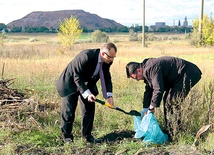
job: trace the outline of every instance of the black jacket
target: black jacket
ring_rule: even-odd
[[[145,89],[143,103],[143,107],[146,108],[151,104],[156,107],[159,107],[161,102],[164,91],[169,90],[169,89],[174,87],[174,86],[184,76],[184,73],[186,73],[193,69],[201,73],[197,66],[192,63],[182,59],[168,56],[162,56],[164,57],[146,59],[142,62],[143,76],[145,84],[146,84]]]
[[[98,60],[98,56],[100,52],[100,49],[88,49],[79,53],[67,66],[61,74],[56,83],[56,86],[57,90],[61,97],[64,97],[77,92],[78,90],[81,94],[88,89],[95,95],[99,94],[98,93],[96,83],[99,79],[99,77],[98,77],[94,79],[91,78],[96,68],[96,67]],[[112,63],[109,64],[103,63],[103,71],[105,79],[106,86],[107,92],[112,92],[112,85],[111,76],[109,70],[110,67]]]

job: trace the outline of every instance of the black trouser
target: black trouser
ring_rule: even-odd
[[[173,130],[173,125],[176,125],[176,130],[181,130],[182,127],[181,122],[181,106],[180,104],[188,94],[190,90],[201,78],[201,72],[198,68],[198,67],[193,64],[191,64],[187,69],[186,67],[186,72],[177,79],[174,85],[171,89],[166,91],[163,98],[164,108],[164,117],[166,125],[166,126],[169,130],[170,134],[176,133]],[[172,121],[172,118],[176,118],[174,119]]]
[[[94,118],[95,110],[95,103],[93,102],[89,102],[86,100],[77,92],[77,93],[62,98],[61,117],[61,126],[62,134],[63,134],[65,138],[69,138],[73,137],[72,134],[73,124],[75,117],[75,111],[77,106],[78,100],[79,98],[82,116],[82,120],[81,125],[82,125],[81,130],[83,138],[84,137],[90,136],[92,131]]]

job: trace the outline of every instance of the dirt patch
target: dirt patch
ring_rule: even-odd
[[[85,148],[81,148],[73,149],[72,152],[73,154],[78,155],[115,155],[115,153],[109,149],[101,149],[99,150],[97,146],[103,145],[105,143],[110,146],[116,146],[126,139],[126,140],[131,139],[129,140],[133,140],[133,139],[135,132],[131,130],[124,130],[120,131],[114,131],[110,133],[98,138],[103,140],[101,144],[91,144],[87,143]],[[125,150],[121,151],[124,153],[128,150]],[[121,153],[117,154],[119,155]]]
[[[103,142],[110,143],[119,143],[117,142],[125,139],[133,139],[135,132],[130,130],[124,130],[122,131],[115,131],[106,135],[102,137],[99,138],[104,140],[103,141]]]
[[[204,155],[194,147],[192,146],[178,146],[173,145],[165,146],[167,145],[163,146],[152,146],[144,148],[144,147],[139,149],[134,152],[134,155],[181,155],[185,154],[188,155],[193,155],[191,154],[198,155]],[[99,138],[102,139],[103,139],[103,143],[107,143],[107,146],[108,144],[110,149],[111,147],[112,146],[118,146],[118,145],[123,143],[124,140],[138,142],[143,140],[141,139],[133,139],[135,132],[131,130],[123,130],[121,131],[115,131],[106,135],[102,137]],[[118,152],[114,152],[107,148],[108,149],[102,149],[98,150],[96,149],[98,145],[103,145],[101,144],[90,144],[85,147],[86,148],[81,148],[73,149],[72,152],[73,154],[78,155],[122,155],[129,154],[129,152],[130,150],[126,148],[119,150]],[[140,143],[136,143],[137,146]]]

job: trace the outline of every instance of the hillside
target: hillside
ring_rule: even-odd
[[[59,21],[63,21],[65,18],[69,18],[72,16],[78,17],[80,24],[83,28],[90,29],[94,30],[102,28],[109,28],[122,27],[123,25],[118,23],[113,20],[102,18],[95,14],[92,14],[88,12],[86,12],[82,10],[62,10],[60,11],[45,11],[47,12],[39,11],[33,12],[20,19],[10,22],[12,23],[7,24],[7,27],[13,28],[14,27],[23,27],[21,28],[28,27],[39,27],[43,26],[49,28],[58,28],[58,25]]]

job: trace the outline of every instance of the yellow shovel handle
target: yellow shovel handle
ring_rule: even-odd
[[[108,108],[113,108],[115,107],[110,104],[111,103],[105,102],[105,106],[110,107]]]
[[[96,103],[97,102],[110,108],[114,109],[115,107],[111,105],[111,104],[106,101],[101,101],[103,100],[96,99]]]

